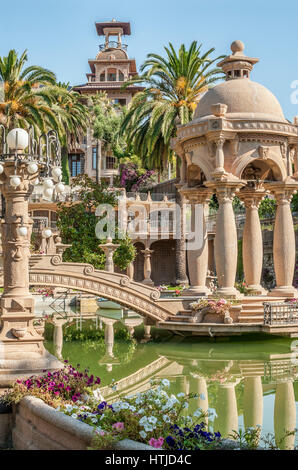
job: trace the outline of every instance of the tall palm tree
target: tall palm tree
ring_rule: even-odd
[[[183,43],[177,53],[171,43],[165,49],[166,57],[151,53],[140,69],[143,74],[124,84],[124,88],[133,83],[142,83],[147,86],[144,90],[135,95],[122,125],[122,131],[134,144],[134,149],[148,167],[163,170],[171,157],[170,139],[176,135],[177,124],[185,124],[191,120],[198,102],[211,85],[222,77],[222,70],[212,66],[223,56],[211,59],[214,47],[202,54],[202,44],[198,45],[196,41],[193,41],[188,51]]]
[[[0,57],[0,79],[3,84],[0,105],[0,122],[10,129],[17,126],[25,128],[33,125],[35,129],[44,132],[47,126],[55,127],[57,125],[56,118],[47,99],[44,99],[44,87],[54,84],[56,79],[54,73],[44,68],[35,65],[24,68],[28,59],[26,50],[19,58],[15,50],[10,50],[7,57]]]
[[[124,84],[125,87],[132,83],[144,83],[147,87],[137,94],[132,101],[130,108],[123,122],[122,131],[133,144],[135,153],[143,160],[145,166],[163,171],[173,155],[170,145],[170,141],[176,134],[177,124],[185,124],[191,120],[199,100],[212,84],[222,77],[222,71],[213,64],[223,57],[210,58],[215,49],[213,48],[202,54],[202,46],[193,41],[188,51],[183,43],[177,53],[171,43],[165,48],[166,58],[156,54],[149,54],[141,69],[144,74]],[[187,284],[186,267],[185,244],[184,232],[176,241],[176,282],[180,284]],[[177,202],[181,207],[182,201],[180,196],[177,192]],[[177,157],[177,171],[179,161]]]
[[[79,142],[86,130],[90,121],[90,115],[88,107],[82,102],[82,96],[73,90],[68,83],[64,83],[58,82],[55,86],[50,86],[44,91],[44,95],[47,95],[49,103],[51,103],[51,108],[57,117],[57,126],[55,127],[59,135],[61,143],[63,178],[65,182],[69,183],[68,151],[75,143]]]

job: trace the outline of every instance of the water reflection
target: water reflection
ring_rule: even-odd
[[[282,449],[292,449],[295,444],[295,434],[285,437],[286,432],[294,432],[296,425],[296,403],[295,394],[298,390],[297,383],[297,362],[291,350],[291,342],[282,338],[257,341],[208,342],[195,339],[186,339],[168,336],[161,342],[154,341],[142,345],[140,340],[128,357],[124,346],[115,340],[114,328],[119,322],[126,327],[132,336],[142,321],[139,316],[118,318],[110,313],[106,315],[95,315],[82,318],[78,323],[76,316],[65,318],[51,318],[50,322],[54,325],[53,346],[56,355],[60,358],[64,357],[75,363],[75,358],[79,355],[81,364],[90,367],[93,373],[101,376],[103,385],[102,391],[106,399],[112,400],[116,393],[108,386],[114,378],[117,382],[117,391],[126,394],[136,393],[150,388],[150,378],[170,379],[172,393],[198,393],[198,398],[191,400],[189,412],[195,411],[198,407],[205,411],[210,411],[210,417],[205,419],[211,431],[220,431],[224,438],[241,428],[261,427],[263,436],[269,432],[274,433],[277,446]],[[77,322],[80,329],[86,319],[92,319],[97,328],[104,328],[104,351],[100,349],[88,352],[80,342],[65,343],[63,348],[63,331],[69,323]],[[143,336],[139,339],[147,342],[151,334],[149,325],[145,325]]]

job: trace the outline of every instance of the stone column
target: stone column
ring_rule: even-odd
[[[229,180],[219,180],[221,181],[205,183],[207,187],[215,188],[219,205],[216,221],[215,248],[215,257],[218,282],[218,286],[217,294],[221,296],[234,297],[240,297],[240,294],[234,286],[236,274],[237,264],[238,248],[237,233],[232,202],[236,192],[244,185],[241,181]]]
[[[63,359],[62,355],[63,343],[63,325],[68,322],[67,321],[67,320],[60,318],[55,317],[51,322],[54,326],[53,341],[54,348],[54,352],[55,356],[57,356],[59,360]]]
[[[99,246],[104,252],[106,256],[105,269],[105,271],[112,272],[113,274],[114,270],[114,264],[113,257],[114,253],[120,245],[112,243],[112,239],[111,238],[107,238],[107,243],[105,244],[100,244]]]
[[[128,265],[127,270],[127,275],[131,281],[132,279],[133,281],[134,275],[134,263],[133,261]]]
[[[18,187],[11,186],[10,179],[15,173],[14,161],[7,160],[4,164],[4,171],[1,176],[2,183],[1,191],[5,198],[6,206],[5,218],[2,223],[4,291],[0,301],[1,316],[0,351],[0,386],[7,385],[17,377],[31,375],[35,372],[40,372],[44,369],[59,368],[62,364],[46,351],[43,344],[43,338],[35,329],[33,323],[34,317],[34,300],[29,291],[29,271],[30,243],[33,221],[29,218],[28,209],[28,200],[34,189],[32,180],[36,180],[37,174],[32,175],[28,174],[26,164],[19,164],[18,171],[21,181]],[[27,227],[27,235],[19,233],[19,227]]]
[[[243,244],[242,248],[243,254],[243,260],[245,280],[249,288],[254,290],[255,293],[259,295],[266,295],[266,290],[261,285],[261,280],[263,260],[263,244],[261,226],[258,211],[259,206],[266,193],[265,189],[261,185],[260,187],[252,188],[244,187],[239,193],[240,199],[244,202],[246,210],[246,217],[243,234]]]
[[[210,189],[204,188],[194,188],[196,189],[182,190],[182,192],[189,201],[191,205],[191,231],[194,235],[194,240],[190,240],[188,244],[187,256],[188,260],[188,266],[190,281],[190,287],[185,294],[192,295],[204,295],[211,294],[211,292],[206,285],[206,281],[208,266],[208,237],[206,220],[206,216],[208,212],[208,205],[212,192]],[[197,205],[201,205],[202,209],[202,220],[198,221],[196,219],[196,209]],[[197,231],[199,221],[199,228],[202,230],[200,234]],[[191,247],[192,244],[199,246]]]
[[[275,440],[278,447],[283,450],[287,449],[290,450],[294,448],[295,438],[295,434],[286,437],[286,434],[294,431],[296,426],[296,407],[294,389],[292,380],[288,380],[277,384],[276,389],[274,409],[274,420]]]
[[[153,252],[153,250],[151,250],[148,248],[144,249],[146,250],[141,250],[141,254],[142,252],[144,255],[144,279],[142,282],[147,285],[154,285],[154,284],[151,278],[151,256]]]
[[[263,391],[261,377],[259,376],[257,377],[245,377],[244,382],[244,397],[243,401],[244,411],[244,424],[245,428],[255,427],[262,426],[263,420]]]
[[[298,183],[291,179],[287,181],[267,184],[266,186],[275,196],[277,204],[274,232],[273,252],[274,262],[274,267],[276,278],[276,287],[268,295],[290,297],[297,295],[297,290],[292,286],[294,273],[296,252],[295,245],[295,235],[290,204],[293,194],[298,190]]]

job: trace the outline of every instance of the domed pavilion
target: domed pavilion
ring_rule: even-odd
[[[195,221],[195,205],[200,204],[207,208],[212,194],[216,194],[219,205],[216,222],[215,245],[215,261],[218,280],[218,296],[239,297],[239,293],[235,287],[238,250],[236,225],[232,202],[236,194],[245,203],[246,215],[243,237],[243,263],[246,283],[256,294],[267,295],[261,284],[261,278],[263,258],[263,248],[261,226],[258,213],[258,207],[265,195],[270,194],[276,199],[277,207],[274,229],[274,266],[276,277],[276,288],[268,294],[277,297],[292,297],[297,294],[292,284],[295,264],[295,236],[290,204],[293,195],[298,188],[298,121],[295,117],[293,124],[287,120],[277,99],[268,89],[250,79],[251,71],[259,59],[248,57],[244,54],[244,44],[240,41],[234,41],[231,46],[232,54],[224,58],[219,64],[226,76],[226,80],[209,90],[199,102],[193,120],[189,123],[178,127],[177,136],[173,142],[173,148],[181,159],[180,191],[185,201],[191,204],[192,210],[193,228]],[[206,229],[206,219],[203,219],[204,237],[200,247],[187,252],[191,285],[190,292],[194,294],[210,294],[206,284],[208,257],[208,243]]]

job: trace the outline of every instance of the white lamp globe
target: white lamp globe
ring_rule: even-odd
[[[28,165],[27,169],[29,174],[33,174],[37,172],[38,170],[38,165],[36,163],[32,162]]]
[[[19,128],[15,128],[8,133],[7,138],[7,144],[10,149],[17,150],[24,150],[28,145],[29,141],[29,137],[27,131],[23,129]]]
[[[60,167],[55,167],[52,169],[52,173],[53,179],[57,182],[59,182],[62,175],[62,171]]]
[[[46,238],[50,238],[52,235],[52,231],[50,229],[46,229],[44,232],[44,237]]]
[[[46,180],[45,178],[43,185],[45,189],[49,188],[53,188],[54,187],[54,183],[53,183],[52,179],[48,178]]]
[[[55,187],[57,193],[63,193],[65,189],[65,188],[64,184],[60,182],[61,183],[56,184]]]
[[[4,166],[0,163],[0,174],[2,174],[4,170]]]
[[[15,175],[11,177],[10,181],[10,185],[14,187],[16,187],[20,185],[21,181],[20,177],[19,177]]]
[[[51,188],[46,188],[43,193],[45,198],[46,198],[50,199],[53,195],[53,189]]]
[[[27,236],[28,231],[27,228],[28,227],[22,226],[20,228],[19,226],[17,230],[19,235],[22,236]]]

